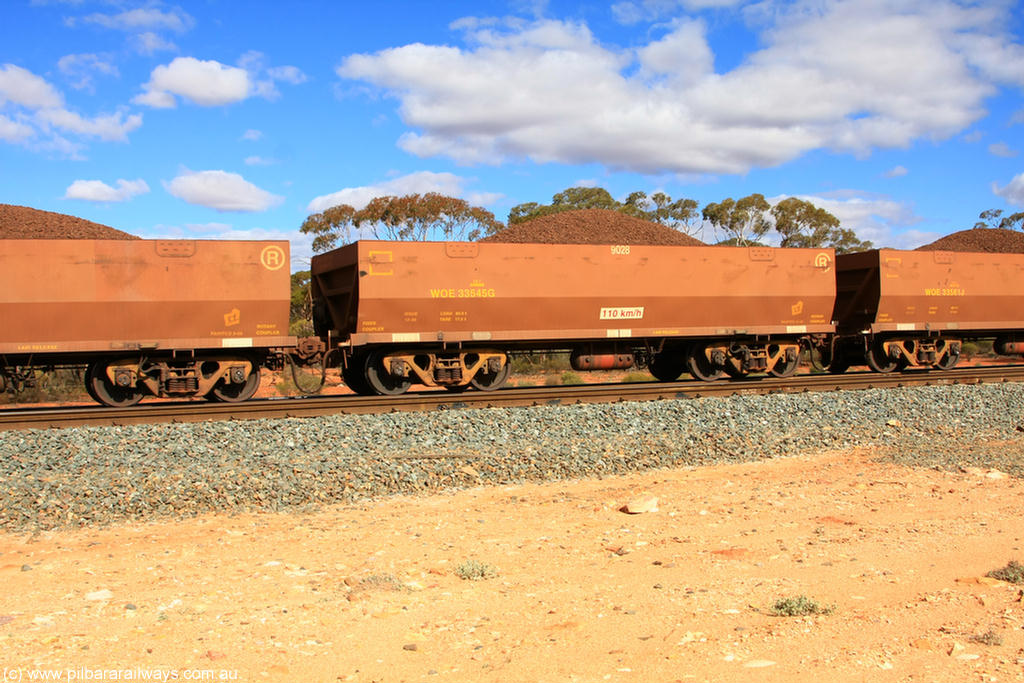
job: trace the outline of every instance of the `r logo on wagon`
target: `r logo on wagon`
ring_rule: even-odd
[[[638,320],[643,318],[644,314],[644,307],[601,307],[599,319],[604,320]]]

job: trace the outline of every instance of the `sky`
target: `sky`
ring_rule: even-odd
[[[0,0],[0,202],[75,215],[147,238],[290,239],[295,269],[308,267],[311,239],[297,230],[308,215],[342,202],[360,207],[375,196],[439,191],[487,208],[503,221],[512,207],[525,202],[549,203],[553,194],[574,186],[601,186],[620,200],[637,190],[710,203],[760,192],[772,203],[793,195],[827,209],[874,246],[912,248],[975,224],[981,210],[1024,211],[1024,3],[996,0],[679,0],[327,1]],[[709,226],[699,238],[715,239]]]

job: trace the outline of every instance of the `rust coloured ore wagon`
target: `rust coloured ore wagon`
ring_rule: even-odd
[[[115,240],[4,240],[0,244],[0,372],[10,381],[24,381],[35,368],[87,364],[86,387],[95,400],[107,405],[132,405],[145,396],[205,396],[213,400],[240,401],[251,397],[258,387],[261,365],[278,363],[281,349],[295,346],[296,340],[288,335],[289,285],[289,243],[282,241]]]
[[[956,365],[960,357],[963,339],[996,337],[996,351],[1009,355],[1024,352],[1024,345],[1017,341],[1024,329],[1024,299],[1019,292],[1024,276],[1024,254],[935,251],[906,251],[883,249],[837,256],[837,296],[834,316],[838,326],[830,370],[840,373],[850,365],[866,361],[874,371],[885,372],[919,366],[947,369]]]
[[[486,391],[502,385],[509,375],[508,352],[532,350],[569,350],[576,369],[605,369],[647,365],[659,380],[674,380],[685,370],[704,380],[756,371],[784,376],[796,371],[801,344],[835,331],[831,319],[835,295],[834,252],[830,249],[795,249],[613,245],[579,245],[360,241],[313,258],[314,326],[330,348],[343,348],[345,382],[361,393],[398,394],[414,383],[459,390],[471,385]]]

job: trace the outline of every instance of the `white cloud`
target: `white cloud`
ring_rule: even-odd
[[[1012,116],[1010,120],[1010,125],[1024,124],[1024,108],[1015,112]]]
[[[161,51],[177,51],[177,46],[154,32],[148,31],[138,34],[132,38],[132,42],[136,51],[141,54],[146,55],[151,55]]]
[[[4,115],[0,115],[0,139],[9,142],[21,142],[26,140],[34,135],[34,130],[32,127],[20,122],[12,120]]]
[[[160,108],[175,107],[174,95],[179,96],[201,106],[222,106],[243,100],[250,95],[251,84],[248,72],[241,68],[228,66],[214,60],[204,61],[189,57],[178,57],[169,64],[156,67],[152,72],[149,82],[143,85],[145,92],[133,99],[133,103]]]
[[[1008,144],[1002,141],[988,145],[988,151],[995,156],[1007,158],[1017,157],[1018,151],[1010,148]]]
[[[148,184],[142,179],[131,181],[119,178],[116,189],[99,180],[75,180],[66,190],[64,198],[98,202],[124,202],[136,196],[150,192]]]
[[[1009,203],[1018,206],[1024,206],[1024,172],[1015,176],[1005,187],[1000,187],[995,183],[992,184],[992,190],[996,195],[1001,197]]]
[[[826,1],[778,6],[756,15],[757,48],[729,72],[715,73],[713,55],[701,21],[677,20],[667,25],[667,32],[636,48],[619,48],[599,43],[584,24],[547,20],[501,23],[463,20],[468,47],[415,44],[345,58],[336,71],[341,78],[366,81],[398,99],[400,116],[412,130],[398,138],[400,148],[422,157],[444,156],[469,164],[528,158],[536,162],[593,163],[645,173],[739,173],[783,163],[814,149],[830,149],[865,156],[876,148],[906,147],[918,139],[941,139],[959,133],[985,114],[984,101],[1011,72],[995,67],[991,54],[1017,61],[1019,46],[1004,30],[1007,8],[960,4],[949,0],[867,0],[855,3]],[[631,3],[645,11],[682,3]]]
[[[107,14],[95,13],[82,18],[82,22],[94,24],[111,29],[132,32],[143,30],[169,30],[180,33],[190,30],[194,24],[192,17],[183,11],[176,9],[170,12],[166,12],[153,8],[141,8],[122,12],[115,14]]]
[[[296,84],[306,80],[305,74],[296,67],[288,66],[267,68],[263,66],[264,57],[260,52],[250,51],[241,56],[238,67],[229,66],[214,60],[201,60],[191,57],[178,57],[169,64],[156,67],[151,74],[149,82],[143,85],[144,92],[132,99],[133,103],[157,108],[174,108],[177,103],[175,96],[181,97],[201,106],[223,106],[244,100],[253,95],[275,100],[279,95],[275,82],[280,81]]]
[[[887,178],[894,178],[899,177],[906,176],[909,172],[907,168],[901,165],[898,165],[886,171],[883,176]]]
[[[807,201],[830,212],[839,219],[843,228],[852,229],[859,239],[871,241],[874,247],[915,248],[939,238],[940,234],[910,228],[923,220],[915,213],[911,205],[885,196],[851,190],[842,190],[818,195],[798,195],[799,199]],[[768,198],[769,203],[775,204],[789,195]]]
[[[68,79],[73,88],[92,92],[94,88],[93,78],[96,74],[115,77],[119,77],[119,70],[110,60],[109,56],[90,54],[73,54],[64,56],[58,60],[58,68]]]
[[[76,134],[98,138],[105,141],[127,141],[127,134],[142,126],[142,115],[135,114],[125,117],[122,112],[108,115],[101,115],[90,119],[64,109],[45,109],[37,113],[37,119],[41,122]]]
[[[622,24],[630,25],[645,21],[653,21],[683,10],[694,12],[707,9],[731,7],[742,3],[745,0],[641,0],[637,1],[627,1],[614,3],[611,7],[612,14],[616,21]]]
[[[12,64],[5,64],[0,67],[0,105],[9,102],[31,109],[63,106],[64,102],[63,98],[57,90],[42,78],[25,69]]]
[[[266,158],[257,155],[253,155],[245,158],[244,163],[251,166],[267,166],[277,163],[275,160]]]
[[[5,116],[0,119],[0,140],[29,144],[38,150],[53,151],[76,159],[81,146],[60,136],[57,130],[81,136],[98,138],[105,141],[125,141],[128,134],[141,126],[143,116],[120,111],[114,113],[87,117],[67,109],[62,94],[44,79],[18,66],[7,64],[0,67],[0,106],[11,105],[15,110],[14,118]]]
[[[263,137],[263,133],[261,131],[254,129],[248,129],[242,134],[242,139],[248,141],[258,141]]]
[[[264,211],[283,202],[283,197],[268,192],[247,181],[240,175],[219,170],[193,171],[185,170],[171,181],[163,183],[170,194],[189,203],[224,211],[257,212]]]
[[[438,173],[426,171],[420,171],[372,185],[346,188],[330,194],[316,197],[308,204],[307,209],[310,213],[317,213],[340,204],[348,204],[357,209],[362,208],[374,198],[381,196],[401,196],[411,194],[423,194],[431,192],[458,197],[464,197],[474,205],[486,204],[500,199],[501,195],[490,193],[465,193],[464,186],[468,183],[468,179],[449,173]]]

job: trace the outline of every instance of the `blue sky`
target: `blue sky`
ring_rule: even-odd
[[[304,2],[209,0],[175,3],[123,0],[3,0],[0,27],[0,201],[80,216],[145,237],[291,238],[296,267],[309,258],[309,239],[296,231],[308,214],[339,202],[359,205],[375,195],[438,191],[487,207],[502,221],[519,202],[548,202],[553,194],[573,185],[600,185],[620,199],[636,190],[694,198],[702,205],[759,191],[772,201],[795,195],[827,208],[876,246],[911,248],[973,225],[982,210],[1024,211],[1024,3],[939,0],[759,0],[485,1]]]

